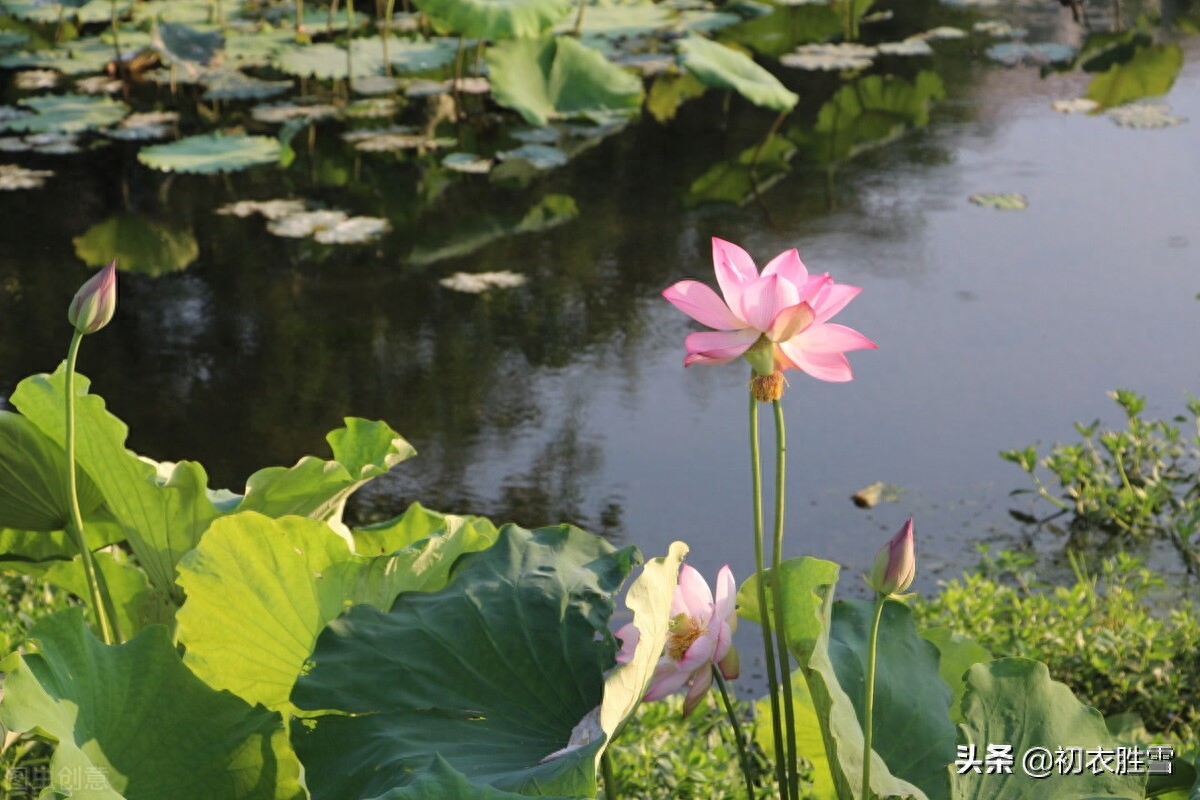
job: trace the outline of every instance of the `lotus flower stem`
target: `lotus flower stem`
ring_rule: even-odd
[[[771,587],[773,592],[774,622],[783,693],[784,727],[786,732],[788,788],[790,797],[799,797],[799,775],[789,652],[787,648],[781,568],[783,556],[784,516],[786,489],[786,435],[782,403],[778,399],[773,401],[777,448],[774,545],[773,550]]]
[[[786,771],[784,742],[776,661],[768,603],[764,559],[761,465],[759,441],[758,401],[750,394],[750,438],[756,574],[759,611],[771,704],[775,771],[781,799],[788,796],[788,783]]]
[[[604,795],[606,800],[618,800],[619,796],[619,790],[612,766],[609,751],[606,749],[601,756],[601,767],[604,784]]]
[[[747,793],[747,800],[755,800],[755,794],[749,757],[745,744],[745,738],[728,689],[727,683],[720,670],[716,665],[712,665],[713,676],[718,688],[728,717],[734,732],[741,769],[745,780]]]
[[[84,335],[81,331],[75,330],[69,348],[66,365],[65,386],[66,451],[68,494],[71,518],[68,528],[79,552],[93,610],[100,630],[102,641],[107,644],[117,644],[120,639],[115,620],[115,613],[102,576],[97,569],[91,552],[87,545],[78,497],[75,451],[75,407],[74,376],[79,347]]]
[[[873,620],[870,632],[864,702],[864,741],[861,800],[869,799],[873,730],[873,707],[877,652],[877,642],[882,613],[888,595],[877,592]]]
[[[390,78],[392,75],[392,66],[389,54],[389,42],[391,25],[394,11],[395,0],[387,0],[386,7],[384,24],[382,32],[382,42],[383,56],[386,76]]]
[[[578,12],[573,31],[573,35],[577,38],[581,36],[585,13],[588,2],[588,0],[579,0]]]

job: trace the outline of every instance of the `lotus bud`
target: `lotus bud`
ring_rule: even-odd
[[[84,335],[96,332],[105,326],[113,317],[116,306],[116,261],[115,259],[82,285],[72,300],[68,310],[68,319],[78,332]]]
[[[884,595],[893,595],[904,592],[912,584],[916,569],[915,546],[913,521],[911,517],[904,525],[878,552],[870,574],[867,579],[868,584],[877,592]]]

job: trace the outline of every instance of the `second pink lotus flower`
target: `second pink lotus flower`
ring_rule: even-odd
[[[745,355],[760,375],[776,370],[799,369],[820,380],[838,382],[852,380],[852,371],[844,353],[853,350],[878,347],[868,338],[849,327],[827,322],[859,293],[861,288],[835,283],[829,275],[810,276],[794,248],[774,257],[760,273],[748,253],[737,245],[714,237],[712,243],[714,267],[723,298],[705,284],[690,280],[680,281],[664,291],[662,296],[694,319],[716,330],[691,334],[686,338],[687,356],[684,364],[723,364]]]

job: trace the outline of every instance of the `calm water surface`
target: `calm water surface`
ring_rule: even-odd
[[[71,239],[121,209],[192,231],[200,254],[186,270],[159,277],[124,275],[118,319],[84,346],[80,368],[131,430],[130,447],[160,460],[195,459],[207,466],[213,486],[239,489],[253,470],[327,452],[322,437],[346,415],[384,419],[414,443],[420,455],[355,496],[350,514],[361,521],[391,517],[411,502],[533,526],[569,520],[658,556],[674,538],[690,542],[692,563],[710,576],[726,561],[740,578],[752,570],[744,365],[682,368],[684,335],[698,327],[658,297],[662,288],[684,277],[712,282],[709,239],[715,235],[740,243],[761,262],[794,245],[810,269],[865,289],[838,319],[875,339],[880,349],[850,354],[856,380],[839,386],[789,374],[788,552],[835,559],[856,576],[907,515],[917,517],[923,590],[974,561],[974,543],[1022,533],[1006,513],[1025,476],[995,455],[1000,449],[1072,439],[1074,420],[1116,419],[1105,391],[1128,386],[1149,396],[1148,411],[1167,417],[1182,411],[1187,392],[1199,392],[1200,196],[1200,46],[1184,39],[1185,67],[1166,101],[1191,123],[1162,130],[1123,129],[1105,118],[1057,114],[1049,103],[1081,94],[1087,81],[1079,73],[1041,78],[1034,67],[1006,69],[965,54],[936,60],[950,96],[935,106],[929,127],[841,166],[831,180],[798,157],[789,175],[747,206],[684,208],[683,193],[711,164],[745,150],[766,133],[772,118],[735,99],[724,128],[721,97],[703,97],[666,126],[645,120],[600,143],[530,189],[496,191],[483,180],[460,180],[422,211],[414,203],[418,167],[395,159],[351,161],[332,127],[319,129],[316,161],[216,179],[152,174],[121,148],[51,162],[59,174],[43,191],[0,195],[0,396],[25,375],[54,368],[69,341],[63,309],[88,271],[75,256]],[[216,216],[212,209],[234,199],[301,196],[392,219],[395,230],[378,245],[337,250],[270,237],[259,220]],[[487,220],[504,220],[549,192],[572,195],[581,214],[555,230],[500,239],[473,254],[416,265],[413,254],[454,241]],[[528,276],[527,286],[480,296],[453,294],[436,283],[452,272],[504,269]],[[1052,3],[1019,16],[1040,39],[1079,43],[1068,13]],[[848,497],[873,480],[901,487],[900,500],[863,512]],[[1026,211],[1005,213],[966,202],[976,192],[1023,192],[1030,200]],[[834,85],[790,73],[808,121]],[[922,6],[932,25],[939,22],[937,6]],[[979,17],[956,11],[955,25]]]

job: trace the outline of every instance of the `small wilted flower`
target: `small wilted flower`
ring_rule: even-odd
[[[868,584],[876,591],[884,595],[892,595],[904,592],[912,584],[916,569],[914,527],[911,517],[894,536],[878,551],[870,574],[867,579]]]
[[[107,325],[114,315],[116,306],[116,260],[114,260],[81,286],[71,302],[68,311],[68,321],[82,334],[94,333]]]

